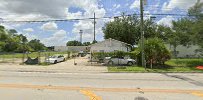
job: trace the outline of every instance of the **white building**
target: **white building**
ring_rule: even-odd
[[[90,52],[107,52],[122,51],[127,52],[131,51],[131,49],[132,45],[126,43],[113,39],[109,38],[111,39],[107,39],[103,41],[99,42],[95,44],[90,45]]]
[[[74,52],[87,51],[89,50],[89,47],[87,46],[54,46],[54,51],[61,52],[70,51]]]
[[[196,51],[202,49],[200,47],[196,45],[192,45],[188,47],[186,46],[185,46],[180,45],[176,47],[176,51],[177,57],[184,58],[189,58],[187,57],[192,58],[201,57],[201,53]],[[174,48],[172,45],[166,44],[167,49],[172,52],[171,53],[173,56],[174,52],[173,54]]]

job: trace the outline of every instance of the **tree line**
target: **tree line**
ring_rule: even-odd
[[[5,28],[6,27],[0,25],[0,52],[15,52],[20,53],[34,51],[46,50],[47,49],[45,45],[38,40],[36,39],[28,41],[27,37],[21,34],[17,34],[18,32],[16,30],[12,29],[9,30]]]
[[[88,46],[94,43],[95,42],[90,43],[92,42],[86,42],[82,43],[78,41],[74,40],[72,41],[68,41],[66,44],[66,46]]]

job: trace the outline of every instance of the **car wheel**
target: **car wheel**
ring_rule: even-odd
[[[54,63],[55,65],[57,62],[57,60],[55,60]]]
[[[127,64],[128,66],[132,66],[133,64],[133,62],[128,62]]]
[[[112,65],[110,66],[114,65],[113,61],[109,61],[108,64],[108,65]]]
[[[65,57],[63,60],[64,63],[65,59]]]

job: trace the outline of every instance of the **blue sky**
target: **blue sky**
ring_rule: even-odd
[[[139,0],[0,0],[0,17],[2,22],[5,20],[10,21],[36,20],[59,19],[67,19],[84,18],[88,18],[93,17],[93,13],[95,12],[97,17],[117,16],[124,12],[127,14],[139,13]],[[67,41],[74,40],[79,40],[79,30],[83,30],[83,42],[93,41],[93,25],[92,20],[82,20],[80,21],[56,22],[36,23],[0,23],[8,28],[12,28],[16,29],[19,33],[17,34],[23,34],[27,36],[29,40],[34,39],[39,39],[48,46],[64,46]],[[145,14],[153,15],[154,14],[187,14],[187,9],[195,4],[196,0],[147,0],[147,4],[145,6]],[[97,21],[96,28],[96,41],[102,41],[103,39],[102,27],[109,21],[114,20],[113,19],[99,19],[95,21]],[[166,15],[164,16],[156,16],[155,23],[171,26],[171,21],[182,17]],[[149,16],[144,17],[148,18]]]

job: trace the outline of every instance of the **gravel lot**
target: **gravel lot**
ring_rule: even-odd
[[[47,66],[31,65],[21,65],[14,63],[0,63],[0,71],[18,71],[23,72],[23,71],[27,72],[31,71],[29,72],[53,72],[51,73],[58,72],[64,73],[71,72],[69,73],[74,72],[88,72],[88,73],[90,72],[95,73],[106,72],[108,71],[106,66],[98,65],[100,64],[92,63],[88,62],[88,59],[84,57],[83,58],[79,57],[81,58],[76,58],[75,61],[77,64],[78,65],[74,65],[74,59],[68,60],[64,62],[59,63],[52,65]]]

